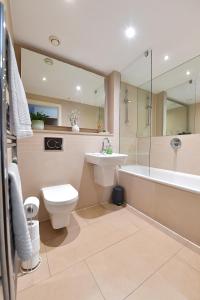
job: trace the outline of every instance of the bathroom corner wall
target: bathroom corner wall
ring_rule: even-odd
[[[114,71],[107,77],[106,82],[107,91],[106,108],[106,116],[105,120],[107,129],[110,133],[114,134],[115,139],[114,140],[115,145],[114,146],[118,153],[119,149],[119,108],[120,90],[121,73]]]
[[[152,167],[171,170],[193,174],[200,175],[200,157],[199,153],[200,145],[200,134],[193,134],[189,135],[184,135],[178,136],[182,142],[182,146],[180,150],[175,151],[170,147],[170,140],[174,137],[172,136],[151,137],[151,145],[150,166]],[[138,156],[138,164],[145,165],[148,158],[148,153],[144,153],[143,148],[145,150],[149,141],[147,138],[138,138],[137,141],[138,148],[138,152],[143,153],[143,155]]]

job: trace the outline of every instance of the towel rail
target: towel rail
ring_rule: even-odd
[[[12,158],[16,160],[17,154],[17,142],[16,137],[9,133],[9,121],[8,108],[9,106],[6,100],[6,87],[7,83],[6,64],[7,61],[6,56],[7,40],[5,24],[5,13],[4,6],[0,1],[0,263],[1,275],[3,291],[3,300],[13,300],[16,298],[15,275],[15,254],[13,238],[12,232],[11,209],[9,194],[8,169],[8,165],[7,152],[8,148],[12,148]]]
[[[7,139],[14,140],[16,140],[16,136],[12,135],[7,133]]]
[[[7,143],[7,148],[9,148],[16,147],[16,143]]]

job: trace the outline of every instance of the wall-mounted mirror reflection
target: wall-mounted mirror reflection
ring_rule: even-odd
[[[132,65],[122,73],[122,80],[129,84],[129,87],[133,87],[137,88],[137,137],[149,137],[151,128],[151,136],[178,135],[196,133],[200,133],[200,55],[167,72],[157,77],[152,80],[152,96],[151,93],[151,84],[150,80],[145,82],[145,70],[147,71],[147,63],[144,67],[144,70],[141,70],[141,65],[138,69],[136,63]]]
[[[104,131],[104,114],[105,98],[104,77],[85,70],[32,51],[22,48],[21,51],[21,74],[27,97],[29,104],[29,108],[32,116],[36,119],[38,115],[44,115],[44,122],[47,129],[52,126],[75,127],[74,124],[83,129],[92,130],[99,132]]]

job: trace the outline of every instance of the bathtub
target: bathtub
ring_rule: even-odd
[[[127,173],[156,182],[163,184],[165,184],[173,187],[191,192],[200,194],[200,176],[184,173],[167,170],[161,169],[138,165],[126,165],[121,167],[120,171],[123,172]]]
[[[127,203],[148,216],[177,233],[183,237],[200,246],[200,176],[178,172],[138,165],[126,165],[121,167],[118,171],[119,183],[121,185],[125,188],[125,195]]]

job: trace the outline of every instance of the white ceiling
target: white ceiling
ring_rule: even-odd
[[[200,0],[148,0],[41,0],[10,0],[11,4],[14,33],[15,40],[53,53],[78,62],[96,69],[107,74],[114,70],[121,71],[137,57],[148,48],[153,48],[153,75],[155,76],[199,54],[200,52],[200,19],[199,15],[200,9]],[[136,30],[136,35],[134,39],[129,40],[124,36],[124,31],[128,25],[134,26]],[[58,36],[61,40],[61,47],[55,48],[49,43],[48,38],[52,34]],[[170,60],[166,62],[162,59],[165,54],[170,55]]]
[[[178,102],[168,101],[167,102],[167,110],[171,110],[176,109],[182,107],[182,105],[177,103]]]
[[[104,83],[104,77],[98,75],[68,64],[52,59],[53,65],[49,65],[44,62],[45,56],[22,48],[21,57],[21,76],[26,92],[49,97],[87,104],[95,106],[104,106],[105,102]],[[80,91],[75,90],[77,86],[81,87]],[[42,81],[44,76],[47,81]]]

